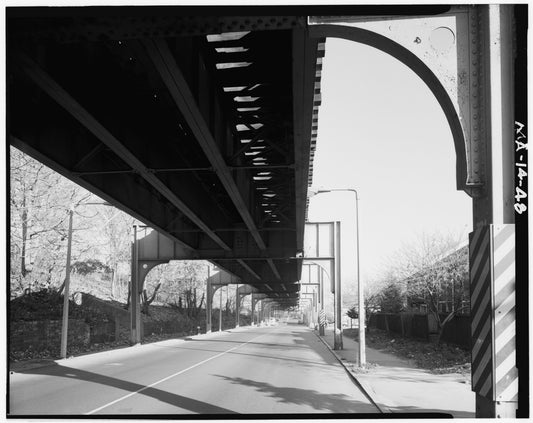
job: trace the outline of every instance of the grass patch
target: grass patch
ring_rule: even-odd
[[[367,345],[371,348],[391,353],[400,357],[411,360],[420,368],[425,369],[437,374],[442,374],[459,373],[466,377],[470,378],[471,362],[470,351],[454,345],[442,343],[438,344],[421,340],[407,338],[381,330],[373,328],[367,335]]]

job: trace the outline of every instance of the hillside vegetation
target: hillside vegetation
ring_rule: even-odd
[[[69,300],[69,318],[84,321],[91,329],[103,324],[111,324],[111,331],[115,326],[109,310],[116,310],[123,311],[122,316],[126,315],[126,325],[122,319],[118,336],[113,332],[113,340],[82,345],[68,345],[68,356],[74,356],[94,352],[130,346],[130,336],[126,304],[109,300],[104,300],[91,296],[84,295],[81,304],[73,300]],[[205,310],[201,309],[193,316],[186,310],[174,306],[150,305],[148,314],[141,313],[141,317],[146,331],[142,343],[148,343],[170,338],[192,335],[205,331]],[[12,300],[9,305],[10,325],[17,322],[54,321],[62,320],[63,302],[63,296],[55,290],[49,289],[45,289],[35,292],[27,293]],[[52,346],[32,345],[24,349],[18,349],[11,346],[9,353],[11,368],[15,362],[20,366],[21,362],[48,359],[57,359],[60,355],[60,345],[59,340]],[[235,324],[235,314],[228,310],[223,310],[223,329],[233,328]],[[219,310],[213,310],[213,330],[218,330]],[[240,320],[241,325],[250,325],[250,319],[246,316],[241,315]]]

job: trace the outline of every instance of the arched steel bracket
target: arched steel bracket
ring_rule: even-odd
[[[161,264],[165,264],[169,263],[169,260],[138,260],[138,277],[139,282],[138,286],[139,294],[141,294],[143,290],[144,286],[144,282],[148,274],[152,269]]]
[[[458,6],[451,8],[449,12],[437,16],[411,17],[386,16],[374,17],[349,16],[345,17],[309,17],[309,34],[315,38],[332,37],[347,39],[374,47],[396,58],[414,71],[426,84],[435,96],[442,108],[449,124],[453,137],[456,155],[456,184],[458,190],[463,190],[472,197],[481,196],[483,187],[486,183],[486,154],[484,124],[485,119],[483,82],[484,74],[480,32],[482,27],[478,6]]]
[[[212,305],[214,296],[217,290],[221,288],[230,285],[227,283],[223,284],[208,284],[207,289],[207,296],[208,300]]]
[[[245,296],[249,295],[257,291],[257,289],[249,285],[243,285],[239,287],[238,288],[237,292],[238,298],[238,305],[239,309],[242,305],[242,302]]]

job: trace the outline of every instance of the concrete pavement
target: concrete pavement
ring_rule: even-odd
[[[343,350],[333,351],[333,329],[327,329],[324,337],[320,337],[315,330],[316,335],[325,343],[362,387],[383,413],[445,413],[450,414],[455,418],[475,418],[475,393],[471,391],[471,385],[465,382],[463,377],[458,374],[434,374],[428,371],[416,368],[412,362],[381,351],[366,347],[367,363],[371,364],[367,370],[361,371],[357,369],[358,342],[345,336],[343,338]]]
[[[347,375],[344,369],[323,343],[308,328],[298,325],[283,325],[276,327],[246,327],[223,332],[164,341],[57,361],[52,365],[9,374],[9,416],[64,416],[140,415],[144,416],[201,414],[220,415],[239,413],[272,415],[345,413],[362,415],[379,413],[378,409]]]

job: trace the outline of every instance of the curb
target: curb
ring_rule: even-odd
[[[379,396],[368,384],[358,379],[351,369],[349,369],[342,358],[335,352],[327,342],[314,331],[313,332],[317,337],[328,349],[334,356],[337,360],[343,367],[350,378],[359,388],[363,393],[376,408],[383,414],[388,413],[393,413],[385,404],[384,406],[383,401],[375,398]],[[371,392],[374,394],[373,396],[369,393]]]
[[[8,362],[8,372],[11,376],[16,373],[20,373],[31,370],[52,366],[56,364],[54,359],[45,359],[37,361],[19,361],[12,364]]]
[[[121,352],[127,349],[133,348],[146,347],[171,340],[181,340],[202,338],[207,339],[215,335],[225,335],[236,329],[247,328],[250,326],[240,326],[239,328],[235,328],[224,330],[221,332],[217,331],[208,333],[203,333],[195,335],[187,335],[179,337],[166,339],[147,343],[142,343],[130,345],[119,346],[115,348],[98,351],[91,351],[77,355],[70,356],[66,358],[60,358],[38,359],[8,363],[8,367],[7,371],[11,375],[37,369],[56,365],[68,362],[69,360],[89,356],[94,356],[102,354],[110,354]]]

